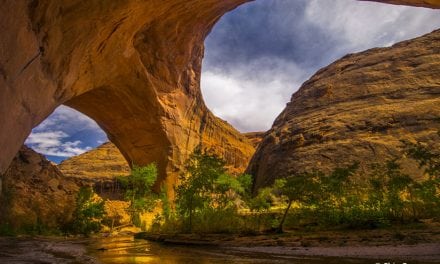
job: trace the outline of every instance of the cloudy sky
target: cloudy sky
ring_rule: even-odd
[[[45,120],[41,124],[35,128],[25,142],[25,144],[31,147],[38,152],[45,155],[48,159],[57,163],[69,157],[81,154],[107,141],[107,137],[105,134],[93,120],[71,108],[64,106],[60,106]]]
[[[440,27],[440,12],[423,8],[406,7],[348,0],[258,0],[252,3],[244,5],[224,16],[213,30],[207,39],[202,77],[202,92],[207,105],[215,114],[229,122],[242,132],[267,130],[300,85],[318,70],[346,54],[381,46],[388,46],[399,41],[422,35]],[[67,107],[61,106],[39,126],[35,128],[25,143],[57,163],[68,157],[79,154],[106,141],[106,136],[92,120]]]

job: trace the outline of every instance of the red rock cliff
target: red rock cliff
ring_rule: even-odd
[[[249,165],[248,171],[255,176],[256,188],[272,183],[275,179],[314,169],[329,171],[338,166],[342,166],[357,161],[364,163],[381,162],[400,153],[402,145],[400,140],[419,141],[432,145],[440,145],[440,138],[437,133],[440,129],[440,29],[430,34],[411,40],[399,43],[389,48],[378,48],[355,54],[350,54],[320,70],[310,79],[292,96],[291,101],[275,121],[273,126],[265,135]]]
[[[103,129],[129,162],[141,165],[152,162],[157,162],[161,180],[172,186],[176,180],[175,175],[190,152],[198,145],[215,149],[226,158],[230,165],[238,170],[245,167],[254,150],[249,141],[226,123],[213,116],[204,104],[200,90],[201,61],[203,56],[203,41],[215,23],[222,15],[249,0],[155,0],[145,1],[129,0],[123,1],[41,0],[4,0],[0,6],[0,88],[0,172],[4,172],[32,129],[48,116],[59,104],[66,104],[93,118]],[[392,3],[423,5],[438,8],[437,1],[396,0]]]

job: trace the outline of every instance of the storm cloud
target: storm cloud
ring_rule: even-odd
[[[422,35],[440,27],[440,12],[428,9],[348,0],[260,0],[241,6],[221,19],[207,39],[202,77],[202,91],[207,105],[215,114],[229,122],[242,132],[267,130],[300,85],[318,70],[346,54],[360,51],[375,47],[389,46],[397,42]]]

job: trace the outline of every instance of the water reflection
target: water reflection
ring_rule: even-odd
[[[89,253],[96,258],[103,264],[114,264],[118,263],[137,264],[148,264],[152,263],[175,264],[191,263],[198,264],[231,264],[270,263],[280,264],[289,263],[314,264],[359,263],[372,263],[372,260],[356,260],[328,259],[305,257],[296,257],[265,254],[248,253],[212,247],[195,247],[169,246],[153,243],[143,240],[138,240],[131,237],[118,237],[93,240],[89,246]]]
[[[5,237],[0,237],[0,263],[27,264],[39,263],[52,264],[94,264],[98,263],[107,264],[141,264],[152,263],[175,264],[249,264],[253,263],[260,264],[266,263],[283,264],[289,263],[294,264],[342,264],[346,263],[359,264],[385,263],[390,261],[361,260],[357,259],[327,258],[292,256],[246,252],[234,248],[200,247],[170,246],[149,242],[145,240],[137,240],[130,236],[119,237],[84,239],[77,238],[73,239],[57,237],[19,237],[15,238]],[[411,264],[422,264],[427,262],[410,261]],[[394,262],[401,264],[402,262]]]

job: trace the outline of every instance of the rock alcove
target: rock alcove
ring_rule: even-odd
[[[83,113],[96,121],[129,162],[141,165],[156,161],[160,172],[160,180],[171,186],[176,182],[176,175],[189,153],[198,145],[214,149],[227,160],[231,167],[239,169],[245,167],[254,151],[252,144],[231,126],[217,118],[206,108],[200,93],[200,75],[204,39],[223,14],[248,1],[236,0],[115,1],[110,2],[69,0],[32,1],[22,0],[17,1],[7,0],[0,7],[0,26],[3,36],[0,45],[0,125],[0,172],[4,172],[32,129],[45,119],[57,107],[62,104],[69,106]],[[438,1],[394,0],[382,2],[440,8]]]

